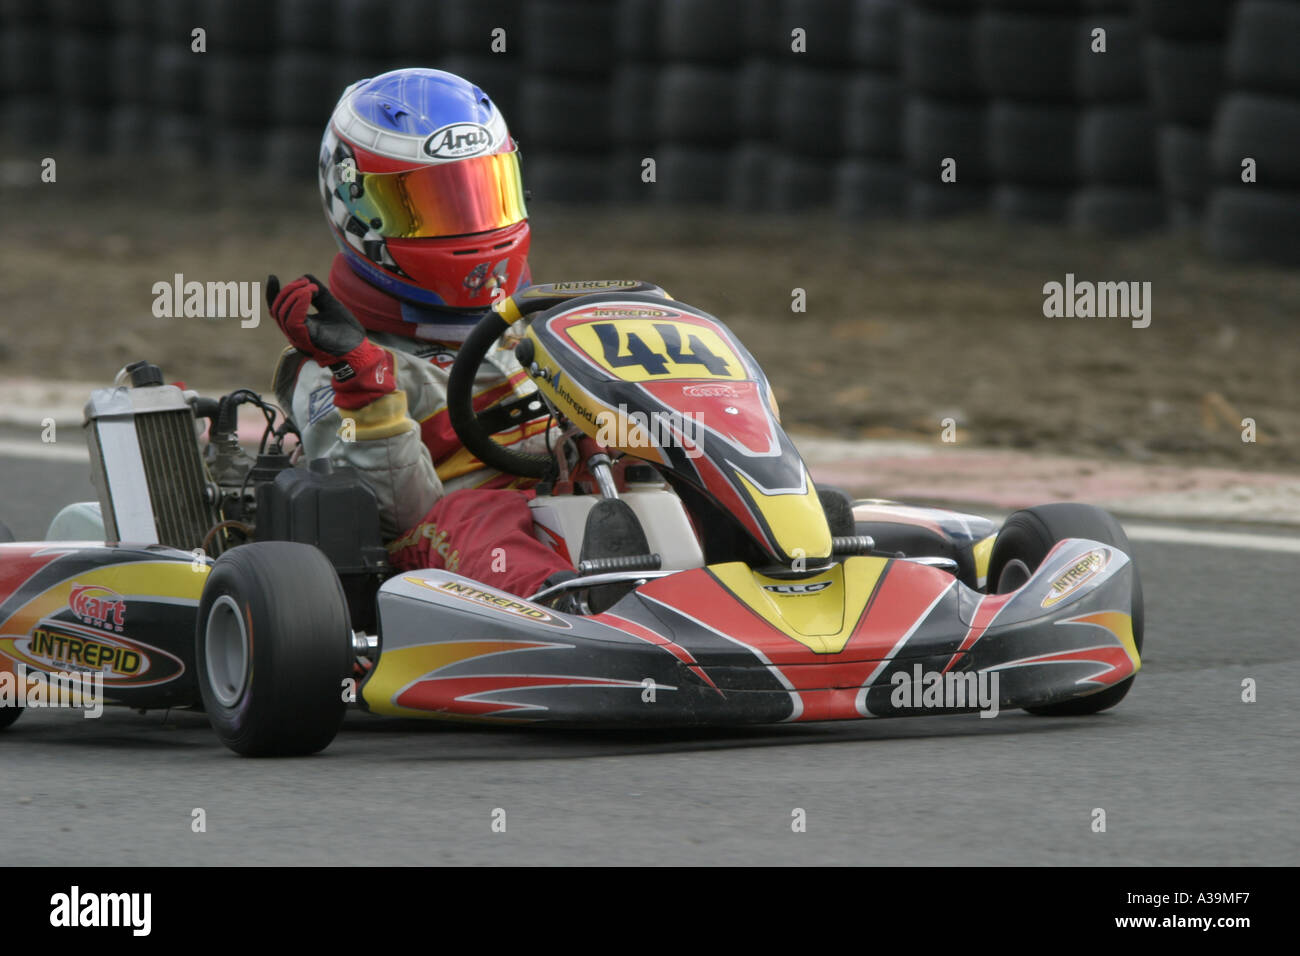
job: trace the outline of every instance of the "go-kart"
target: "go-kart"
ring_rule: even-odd
[[[457,354],[447,387],[450,420],[466,448],[493,468],[537,481],[531,505],[537,537],[573,562],[576,573],[524,598],[446,570],[394,570],[386,560],[374,496],[349,468],[323,460],[294,464],[282,450],[294,424],[251,390],[209,400],[164,384],[157,367],[138,362],[87,404],[87,432],[104,540],[65,541],[71,517],[44,542],[0,544],[0,666],[38,680],[69,671],[101,675],[107,698],[133,707],[202,706],[223,743],[242,755],[288,755],[318,752],[334,739],[350,701],[377,715],[584,726],[736,725],[1026,709],[1042,715],[1082,715],[1112,707],[1126,695],[1140,666],[1143,624],[1141,587],[1126,535],[1114,517],[1084,504],[1050,504],[1015,512],[999,527],[984,517],[820,491],[783,428],[768,380],[725,324],[643,282],[588,282],[533,286],[488,311]],[[537,391],[485,410],[474,407],[473,381],[487,354],[510,343]],[[543,416],[553,419],[547,453],[524,453],[492,437]],[[256,460],[234,438],[238,407],[260,407],[267,423]],[[208,443],[196,439],[196,420],[207,418]],[[0,708],[0,727],[21,712]]]

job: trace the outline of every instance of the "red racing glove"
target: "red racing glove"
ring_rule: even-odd
[[[333,297],[324,283],[309,274],[296,279],[281,289],[278,277],[268,275],[266,297],[273,317],[292,345],[332,372],[336,407],[343,409],[360,408],[396,390],[394,361],[390,352],[371,343],[357,319]],[[309,315],[308,309],[314,305],[316,312]]]

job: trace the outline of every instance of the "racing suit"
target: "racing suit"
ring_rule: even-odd
[[[507,475],[485,466],[461,445],[450,424],[446,401],[447,383],[457,344],[370,330],[366,334],[370,342],[392,354],[392,380],[385,393],[359,408],[336,408],[335,377],[330,370],[292,347],[284,352],[275,372],[275,393],[301,430],[303,452],[308,460],[321,457],[356,468],[375,493],[392,563],[399,569],[444,568],[524,597],[534,592],[556,571],[572,571],[572,565],[534,537],[529,501],[533,480]],[[480,367],[474,386],[474,405],[477,411],[536,390],[509,349],[491,351]],[[331,270],[330,291],[352,314],[364,317],[389,298],[357,278],[340,255]],[[495,437],[498,442],[531,452],[545,451],[546,420],[537,420]],[[398,313],[397,300],[388,300],[393,313]]]

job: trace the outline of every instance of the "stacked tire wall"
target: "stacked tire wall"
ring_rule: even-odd
[[[990,175],[987,96],[978,76],[976,26],[978,12],[973,4],[962,0],[912,0],[903,7],[900,46],[902,65],[903,116],[902,125],[903,156],[908,178],[907,207],[911,216],[924,219],[971,213],[988,207]]]
[[[1209,129],[1222,94],[1227,31],[1234,0],[1137,0],[1137,11],[1144,35],[1148,98],[1159,125],[1159,160],[1162,186],[1170,218],[1175,225],[1192,225],[1201,221],[1208,193]]]
[[[1300,4],[1275,0],[1245,0],[1236,7],[1226,61],[1227,94],[1217,108],[1210,138],[1210,162],[1213,185],[1205,227],[1206,245],[1217,255],[1231,259],[1263,259],[1292,264],[1300,263]]]
[[[784,214],[832,210],[848,220],[986,215],[1121,236],[1167,228],[1198,228],[1208,249],[1225,259],[1300,261],[1300,0],[101,0],[0,0],[0,137],[7,155],[85,148],[166,166],[236,170],[307,182],[315,175],[319,138],[339,93],[351,82],[404,65],[434,66],[467,76],[499,102],[519,142],[527,186],[535,200],[583,203],[653,203]]]
[[[994,180],[993,207],[997,216],[1008,221],[1063,223],[1071,200],[1081,184],[1079,137],[1082,119],[1073,67],[1087,34],[1077,0],[985,0],[976,25],[976,53],[979,82],[991,95],[988,128],[989,171]]]
[[[846,88],[843,112],[844,154],[835,171],[833,203],[838,214],[852,219],[897,216],[905,212],[907,195],[902,132],[904,102],[901,74],[901,40],[902,0],[857,0],[853,7],[850,29],[850,54],[854,70]]]
[[[632,5],[644,22],[639,51],[644,54],[650,91],[646,103],[650,111],[638,117],[635,103],[615,104],[613,108],[629,122],[645,128],[641,145],[646,150],[621,172],[636,190],[653,201],[682,204],[720,205],[729,201],[732,166],[745,153],[739,110],[743,82],[763,83],[770,80],[772,64],[763,58],[754,59],[750,73],[745,71],[746,45],[743,29],[744,7],[738,0],[668,0],[651,5]],[[770,175],[770,156],[765,153],[756,160],[769,166],[749,171],[757,182]],[[760,4],[754,15],[770,17],[774,8],[769,4]],[[766,131],[751,128],[749,142],[757,142]]]
[[[1074,52],[1074,87],[1082,108],[1078,140],[1080,189],[1073,195],[1069,209],[1069,222],[1079,230],[1111,234],[1133,234],[1157,229],[1166,223],[1166,201],[1161,189],[1157,153],[1158,130],[1155,114],[1147,95],[1144,35],[1132,0],[1087,0],[1081,20],[1084,35],[1079,37]]]

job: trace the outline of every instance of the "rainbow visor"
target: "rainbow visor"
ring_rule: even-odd
[[[518,154],[513,151],[427,166],[397,173],[357,173],[355,183],[339,182],[338,192],[352,213],[385,238],[423,238],[456,236],[485,232],[511,225],[527,218]]]

